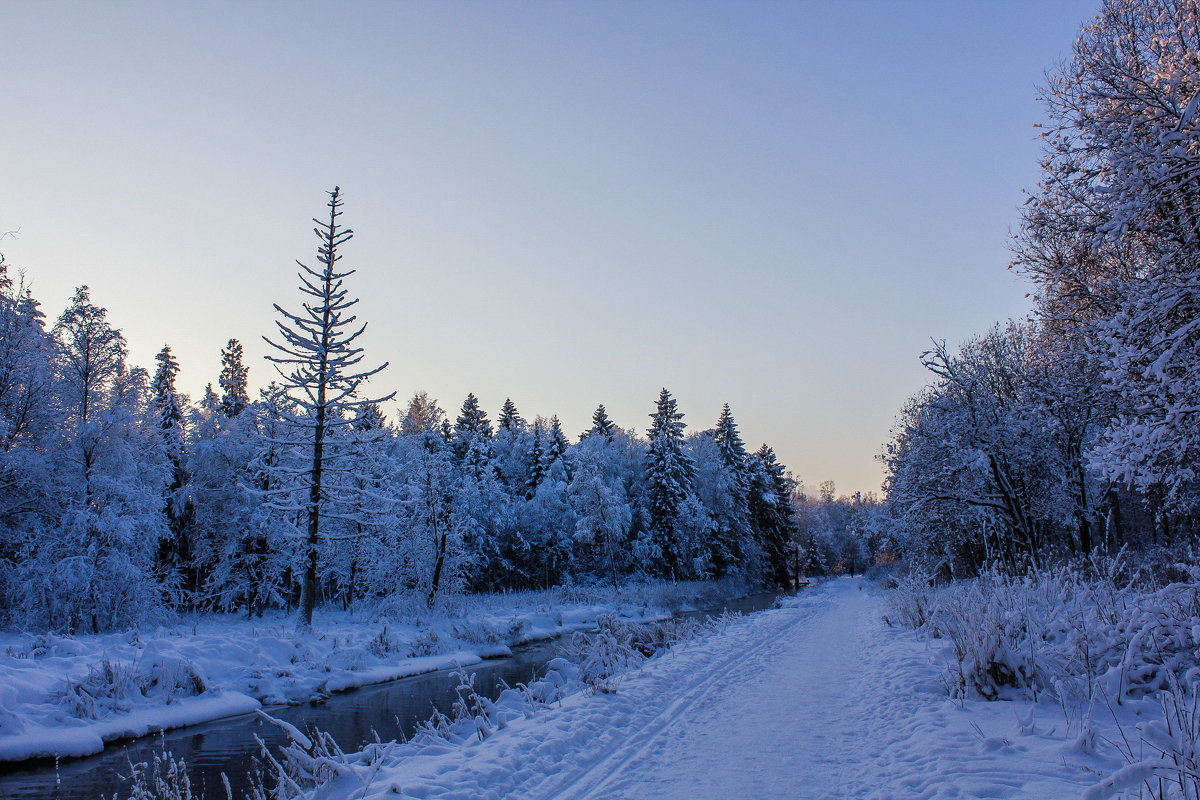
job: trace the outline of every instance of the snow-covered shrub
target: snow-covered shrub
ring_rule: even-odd
[[[513,688],[505,684],[495,700],[479,694],[475,686],[475,673],[468,673],[460,667],[452,673],[457,679],[456,696],[450,717],[435,709],[429,719],[418,724],[412,740],[414,747],[419,748],[432,742],[446,742],[462,744],[472,739],[483,739],[496,730],[505,728],[510,720],[531,717],[539,711],[582,687],[579,671],[573,664],[561,658],[550,660],[546,675],[527,684],[519,683]]]
[[[481,741],[491,734],[493,730],[505,727],[505,722],[491,699],[481,695],[475,689],[475,673],[468,674],[460,665],[452,674],[457,678],[456,695],[454,706],[454,720],[471,720],[474,724],[477,736]]]
[[[952,691],[959,696],[974,693],[989,699],[996,698],[1004,687],[1027,688],[1035,692],[1044,686],[1045,677],[1038,667],[1039,643],[1042,633],[1029,613],[1029,605],[1020,601],[1027,600],[1001,575],[987,574],[974,581],[949,587],[941,596],[936,615],[937,629],[951,642],[954,658]]]
[[[1169,689],[1159,694],[1162,718],[1137,725],[1136,734],[1124,731],[1115,743],[1128,764],[1083,793],[1084,800],[1104,800],[1129,790],[1138,789],[1138,797],[1150,800],[1194,800],[1200,796],[1200,683],[1192,682],[1187,688],[1171,675]]]
[[[1180,561],[1151,573],[1130,571],[1123,557],[1097,558],[1014,577],[988,570],[976,578],[933,589],[920,579],[905,578],[890,597],[894,621],[949,639],[954,660],[949,669],[953,694],[996,698],[1009,689],[1033,695],[1048,690],[1061,699],[1092,699],[1098,690],[1116,702],[1170,688],[1171,676],[1183,680],[1190,671],[1200,668],[1200,570]],[[1159,579],[1168,576],[1178,579],[1164,584]]]
[[[204,693],[208,689],[207,681],[195,663],[187,659],[161,657],[156,659],[147,667],[142,667],[138,672],[135,681],[141,694],[147,697],[160,695],[166,703],[170,703],[174,698],[194,696]]]
[[[380,631],[366,646],[368,652],[377,657],[382,658],[387,658],[403,647],[403,643],[394,639],[390,634],[388,626],[384,625]]]
[[[517,617],[513,617],[509,624],[506,637],[509,642],[519,642],[524,640],[529,627],[529,623],[527,619]]]
[[[65,707],[71,715],[80,718],[97,719],[102,711],[115,711],[128,710],[121,702],[134,693],[139,693],[135,679],[135,670],[132,664],[106,658],[90,668],[87,676],[80,682],[69,681],[51,696],[54,700]]]
[[[207,682],[194,663],[185,659],[162,657],[148,664],[127,662],[105,658],[91,667],[87,676],[79,682],[69,680],[52,694],[52,700],[65,707],[72,716],[89,719],[97,719],[104,713],[120,712],[130,710],[127,701],[142,698],[160,697],[165,703],[171,703],[175,698],[199,695],[207,690]]]
[[[336,648],[327,655],[322,668],[327,672],[335,670],[344,670],[357,671],[365,669],[367,665],[367,649],[351,647],[343,649]]]
[[[37,659],[53,653],[59,650],[58,644],[65,640],[50,633],[43,633],[30,636],[18,646],[10,646],[6,648],[6,653],[10,658],[25,659]]]
[[[200,800],[204,793],[193,793],[185,762],[182,758],[176,759],[169,753],[154,753],[152,761],[131,764],[131,774],[127,777],[130,784],[128,795],[115,795],[113,800]],[[226,797],[232,799],[232,794],[226,782]]]
[[[620,675],[640,665],[652,653],[654,636],[651,626],[631,624],[611,614],[604,614],[597,619],[598,630],[592,633],[576,632],[563,650],[564,657],[577,666],[581,677],[592,692],[615,692]]]
[[[431,655],[441,652],[441,641],[439,635],[435,629],[430,628],[425,630],[411,643],[409,653],[410,657],[417,657]]]
[[[260,738],[262,762],[270,774],[272,786],[268,789],[267,784],[260,776],[249,794],[251,800],[279,800],[307,796],[307,790],[352,774],[357,763],[376,767],[390,751],[390,747],[367,746],[363,751],[347,756],[329,733],[314,728],[307,735],[291,724],[259,711],[259,718],[278,727],[288,735],[291,742],[281,750],[278,758],[271,753]]]
[[[93,546],[87,555],[68,555],[56,561],[44,552],[41,559],[31,559],[22,566],[21,604],[24,614],[22,624],[31,629],[53,630],[69,633],[116,630],[145,622],[163,621],[171,617],[160,603],[161,593],[147,576],[148,568],[134,563],[125,553],[102,550]],[[118,532],[110,535],[114,538],[130,539],[146,535],[139,531],[131,531],[125,519],[119,518],[111,522]],[[84,541],[72,541],[72,552],[90,550]],[[67,526],[68,534],[82,540],[86,534],[76,531],[77,526]],[[98,524],[89,519],[90,526],[83,526],[87,535],[100,537],[93,530]]]
[[[485,624],[477,622],[473,623],[462,622],[454,624],[452,629],[454,637],[461,641],[473,644],[494,644],[500,641],[501,637],[494,631],[488,628]]]
[[[888,598],[888,604],[892,612],[884,620],[889,624],[896,623],[914,630],[923,628],[930,620],[934,607],[934,599],[935,593],[927,581],[917,574],[911,572],[896,581]]]

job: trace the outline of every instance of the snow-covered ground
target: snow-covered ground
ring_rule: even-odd
[[[438,612],[419,611],[396,615],[402,622],[365,621],[347,613],[318,613],[312,631],[298,635],[292,618],[281,615],[255,620],[211,614],[151,631],[73,637],[0,633],[0,762],[43,756],[79,756],[100,752],[106,742],[247,712],[266,704],[300,702],[327,694],[510,653],[510,647],[593,626],[598,615],[614,611],[632,620],[661,619],[684,608],[715,601],[729,586],[664,584],[635,587],[617,593],[602,591],[573,601],[558,591],[473,598]]]
[[[623,679],[615,693],[578,693],[528,718],[516,719],[484,740],[460,745],[427,745],[379,769],[360,767],[319,792],[321,798],[553,798],[564,800],[611,798],[983,798],[1075,798],[1125,763],[1111,743],[1119,735],[1107,709],[1093,710],[1090,733],[1084,736],[1055,702],[953,701],[946,696],[944,643],[884,625],[881,591],[862,579],[840,579],[804,593],[781,608],[739,619],[720,632],[676,647]]]

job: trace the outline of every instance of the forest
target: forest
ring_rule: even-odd
[[[1040,94],[1048,120],[1038,128],[1043,144],[1040,184],[1029,193],[1013,242],[1011,269],[1030,282],[1034,310],[1028,319],[1003,321],[954,349],[937,340],[922,357],[934,380],[905,405],[881,457],[887,470],[885,489],[896,548],[934,560],[956,576],[971,576],[987,565],[1015,574],[1093,552],[1190,545],[1196,540],[1200,505],[1200,255],[1200,96],[1195,55],[1200,37],[1195,3],[1107,2],[1094,22],[1084,27],[1070,61],[1049,74]]]
[[[316,224],[318,267],[300,266],[301,311],[295,315],[276,304],[276,338],[271,340],[274,379],[253,398],[241,343],[232,338],[221,352],[222,370],[196,403],[176,390],[179,365],[166,345],[151,371],[128,363],[124,336],[84,285],[50,324],[20,271],[0,260],[0,622],[20,629],[92,634],[167,619],[173,612],[209,609],[261,616],[268,609],[296,610],[305,626],[321,604],[344,609],[398,595],[421,597],[432,607],[440,596],[589,583],[617,586],[631,576],[680,580],[736,576],[753,585],[787,586],[803,571],[862,568],[868,557],[859,540],[878,516],[875,498],[834,498],[831,484],[811,503],[769,445],[748,451],[728,404],[710,429],[688,432],[675,398],[663,388],[644,434],[618,426],[599,404],[590,427],[572,443],[556,417],[526,420],[507,399],[493,422],[472,394],[450,415],[425,391],[416,391],[391,421],[384,409],[390,399],[369,397],[366,382],[380,369],[362,369],[354,305],[340,260],[352,232],[343,225],[340,189]]]

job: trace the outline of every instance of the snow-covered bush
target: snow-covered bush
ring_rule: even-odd
[[[72,716],[89,719],[97,719],[102,711],[115,711],[126,710],[121,702],[136,691],[133,664],[105,658],[90,669],[88,675],[80,682],[68,681],[60,690],[52,695],[53,699],[65,707]]]
[[[1043,632],[1029,613],[1028,597],[1021,591],[1013,591],[1001,576],[988,574],[975,581],[948,588],[939,600],[936,618],[937,629],[951,642],[954,656],[952,691],[959,695],[974,693],[989,699],[997,697],[1004,687],[1031,689],[1035,693],[1045,685],[1045,676],[1038,663]]]
[[[648,657],[651,639],[649,626],[631,624],[610,613],[597,618],[598,630],[593,633],[576,632],[564,650],[564,657],[576,665],[582,679],[592,692],[615,692],[621,675],[637,667]]]
[[[129,710],[128,699],[161,697],[163,703],[171,703],[175,698],[199,695],[207,690],[207,681],[193,662],[184,659],[163,657],[148,663],[128,662],[106,658],[91,667],[86,677],[78,682],[69,680],[51,695],[53,700],[66,708],[71,715],[80,718],[97,719],[104,714]]]
[[[495,644],[501,640],[501,636],[495,631],[488,628],[485,624],[478,622],[461,622],[453,625],[453,634],[458,640],[473,644]]]
[[[281,800],[308,796],[307,790],[353,774],[357,765],[368,767],[368,776],[373,776],[374,772],[390,752],[392,745],[370,745],[356,753],[347,756],[329,733],[314,728],[307,735],[291,724],[260,711],[259,715],[263,720],[280,728],[290,737],[290,744],[283,748],[277,759],[260,739],[262,763],[271,777],[267,781],[259,772],[248,796],[248,800]]]
[[[410,657],[417,657],[435,654],[441,652],[441,641],[436,629],[429,628],[421,632],[415,640],[411,643],[409,653]]]
[[[389,631],[389,627],[385,624],[380,631],[366,646],[368,652],[377,657],[382,658],[387,658],[399,650],[404,646],[404,642],[395,639]]]
[[[896,623],[915,630],[924,627],[931,617],[933,611],[934,597],[927,580],[914,572],[910,572],[895,582],[888,597],[888,604],[892,612],[884,619],[889,624]]]
[[[948,669],[953,694],[997,698],[1010,689],[1032,695],[1048,690],[1058,697],[1092,699],[1097,691],[1116,702],[1170,688],[1172,679],[1184,680],[1190,671],[1200,669],[1200,570],[1177,559],[1171,570],[1130,571],[1124,558],[1099,558],[1013,577],[994,571],[938,589],[917,577],[906,578],[892,591],[890,620],[950,640],[953,662]],[[1161,575],[1179,579],[1162,584]]]
[[[176,759],[169,753],[154,753],[152,761],[131,764],[130,784],[128,796],[115,795],[113,800],[199,800],[205,794],[193,792],[185,761],[181,759]],[[226,782],[226,798],[232,798],[232,792]]]
[[[1129,790],[1138,790],[1138,797],[1150,800],[1193,800],[1200,795],[1200,683],[1182,684],[1173,675],[1169,677],[1170,688],[1159,695],[1162,718],[1138,724],[1136,732],[1124,731],[1115,743],[1128,764],[1085,792],[1083,800],[1104,800]]]
[[[154,660],[149,667],[143,667],[135,679],[139,690],[143,696],[150,697],[160,695],[166,703],[170,703],[174,698],[194,696],[204,693],[208,688],[208,682],[196,664],[188,659],[161,657]]]

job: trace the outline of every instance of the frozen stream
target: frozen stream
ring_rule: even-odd
[[[131,763],[150,760],[155,752],[166,750],[187,761],[194,791],[206,800],[225,800],[220,774],[227,774],[238,798],[247,781],[259,750],[255,734],[273,748],[287,743],[283,733],[254,715],[245,715],[153,735],[142,739],[110,744],[102,753],[85,758],[55,763],[42,761],[33,766],[0,764],[0,798],[7,800],[95,800],[124,794]],[[375,731],[383,742],[412,733],[417,723],[428,718],[435,707],[448,714],[454,701],[456,681],[447,671],[437,671],[334,695],[321,704],[269,707],[264,710],[303,729],[314,725],[330,733],[344,750],[353,750],[374,739]],[[512,656],[485,661],[467,669],[476,674],[476,687],[496,697],[501,680],[510,685],[531,680],[557,652],[562,641],[552,640],[515,648]],[[766,593],[728,602],[724,607],[680,616],[704,616],[724,610],[749,612],[770,608],[778,595]]]

